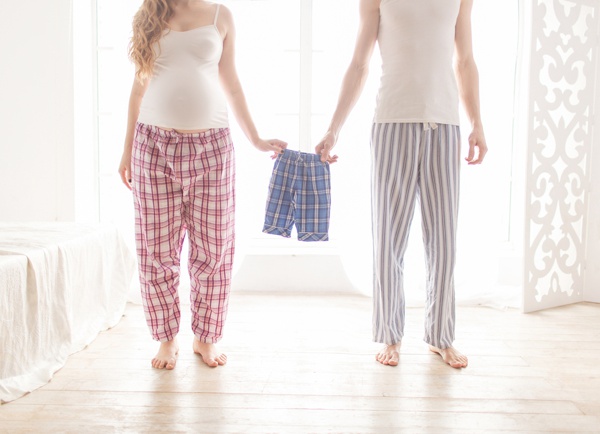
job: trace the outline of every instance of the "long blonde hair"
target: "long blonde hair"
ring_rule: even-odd
[[[134,63],[136,67],[136,78],[142,82],[151,77],[155,60],[158,54],[154,48],[162,36],[164,31],[168,26],[168,21],[173,13],[173,8],[169,0],[144,0],[142,5],[135,15],[133,21],[133,33],[128,50],[129,57]]]

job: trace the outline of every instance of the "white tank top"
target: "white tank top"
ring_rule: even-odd
[[[228,127],[228,120],[226,99],[219,83],[219,63],[223,48],[223,41],[216,25],[220,6],[217,6],[213,24],[182,32],[167,30],[156,48],[159,53],[154,63],[153,75],[141,103],[138,122],[159,127],[187,130],[219,128]]]
[[[374,121],[376,123],[423,122],[459,125],[458,92],[453,67],[453,60],[456,23],[460,7],[460,0],[381,0],[378,42],[382,60],[382,73]]]

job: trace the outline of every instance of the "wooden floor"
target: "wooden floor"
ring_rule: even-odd
[[[187,310],[182,321],[180,357],[175,371],[153,370],[148,363],[157,348],[146,330],[141,306],[129,305],[122,321],[113,329],[102,334],[85,350],[72,356],[49,384],[18,400],[0,407],[0,433],[151,433],[383,433],[600,432],[600,305],[580,304],[527,315],[514,311],[503,311],[486,308],[459,308],[456,346],[470,357],[470,367],[460,371],[449,368],[422,343],[422,309],[409,309],[400,367],[381,367],[373,358],[380,345],[370,342],[371,299],[359,296],[233,293],[226,333],[220,347],[230,356],[227,366],[210,370],[192,352]]]

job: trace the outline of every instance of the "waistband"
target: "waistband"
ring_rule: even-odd
[[[321,162],[320,157],[318,154],[285,149],[283,153],[277,157],[282,160],[286,160],[297,163],[301,163],[314,165],[318,164],[321,165],[328,164]]]
[[[230,133],[229,128],[215,128],[200,132],[188,133],[178,132],[174,130],[170,130],[138,122],[136,126],[136,132],[145,134],[154,139],[162,138],[163,140],[187,138],[198,140],[202,142],[210,142],[227,137]]]
[[[386,122],[374,121],[373,125],[379,124],[396,125],[400,125],[398,124],[413,126],[418,127],[422,127],[423,131],[435,130],[439,127],[457,127],[458,129],[459,125],[450,124],[446,124],[438,122],[428,121],[416,121]]]

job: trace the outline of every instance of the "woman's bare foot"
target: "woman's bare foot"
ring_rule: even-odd
[[[160,347],[155,357],[153,358],[151,363],[154,368],[171,370],[175,368],[176,363],[179,349],[176,339],[170,340],[172,341],[161,342]]]
[[[468,364],[468,358],[452,347],[449,347],[445,349],[440,349],[436,347],[430,345],[429,347],[431,351],[436,353],[440,355],[444,361],[444,362],[454,368],[466,368]]]
[[[392,366],[397,366],[399,362],[399,352],[401,343],[390,345],[386,345],[376,356],[376,360],[382,364]]]
[[[204,362],[210,367],[216,367],[220,365],[225,365],[227,361],[227,356],[224,354],[219,352],[215,344],[209,343],[205,343],[201,342],[196,338],[194,338],[193,345],[193,349],[194,353],[199,354],[202,358]]]

